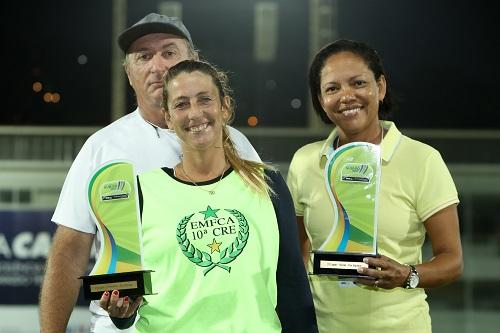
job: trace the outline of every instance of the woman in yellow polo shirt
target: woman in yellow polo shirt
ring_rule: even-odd
[[[456,280],[462,274],[463,264],[457,211],[458,195],[450,174],[438,151],[431,147],[401,134],[394,123],[380,120],[392,109],[391,96],[382,62],[376,51],[365,43],[348,40],[339,40],[326,46],[316,54],[309,71],[309,83],[314,109],[323,121],[334,126],[327,140],[306,145],[296,152],[290,166],[287,182],[293,197],[299,227],[300,239],[305,263],[311,271],[311,250],[318,250],[330,233],[333,207],[328,195],[323,174],[327,157],[340,147],[351,142],[367,142],[381,146],[381,178],[377,216],[378,224],[377,244],[380,257],[364,259],[372,268],[360,268],[358,272],[372,278],[358,279],[356,283],[342,282],[330,275],[311,275],[310,279],[320,332],[431,332],[431,322],[424,288],[441,286]],[[422,248],[426,235],[430,238],[433,252],[433,259],[422,263]]]

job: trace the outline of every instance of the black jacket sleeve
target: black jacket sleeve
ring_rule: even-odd
[[[276,280],[277,278],[278,302],[277,310],[282,326],[282,332],[287,333],[309,333],[318,332],[315,311],[308,279],[307,275],[303,262],[299,245],[298,231],[293,203],[290,193],[286,184],[282,177],[278,172],[266,170],[270,187],[275,191],[276,195],[271,195],[271,199],[277,216],[280,238],[279,245],[279,255]]]

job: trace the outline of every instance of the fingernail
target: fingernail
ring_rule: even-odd
[[[114,290],[113,293],[113,295],[118,295],[118,291],[116,290]]]
[[[363,273],[363,268],[359,267],[357,269],[358,274],[359,273]]]
[[[366,263],[368,263],[368,259],[367,258],[363,258],[363,262]]]
[[[107,291],[105,291],[104,294],[104,296],[107,296],[105,297],[109,296],[109,292]]]
[[[124,297],[124,302],[128,302],[129,300],[128,296]]]

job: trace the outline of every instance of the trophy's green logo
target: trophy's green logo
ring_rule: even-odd
[[[185,216],[178,224],[176,230],[176,237],[181,250],[186,257],[193,263],[204,268],[203,274],[206,275],[216,267],[223,269],[230,273],[231,269],[229,265],[241,254],[247,243],[249,235],[249,225],[244,215],[236,209],[212,209],[209,205],[205,210]],[[208,247],[210,250],[203,251]]]
[[[108,201],[112,200],[129,199],[132,187],[126,180],[115,180],[113,181],[105,182],[100,186],[99,190],[101,201]]]
[[[371,166],[365,163],[346,163],[341,170],[341,180],[347,182],[353,182],[370,183],[373,176],[373,170]]]

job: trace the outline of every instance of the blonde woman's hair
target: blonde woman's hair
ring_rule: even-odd
[[[274,194],[267,182],[267,178],[264,172],[265,169],[274,170],[274,167],[268,164],[246,160],[240,157],[230,137],[227,125],[231,123],[234,118],[234,100],[232,96],[232,91],[228,84],[228,78],[226,74],[207,62],[194,60],[185,60],[170,68],[164,78],[163,91],[163,100],[162,105],[165,111],[168,112],[168,106],[167,104],[169,95],[168,88],[169,82],[182,73],[189,73],[197,71],[210,76],[218,91],[221,105],[226,105],[228,110],[229,116],[223,127],[223,132],[222,136],[223,142],[223,148],[225,156],[232,167],[244,180],[252,188],[260,193],[267,193]]]

